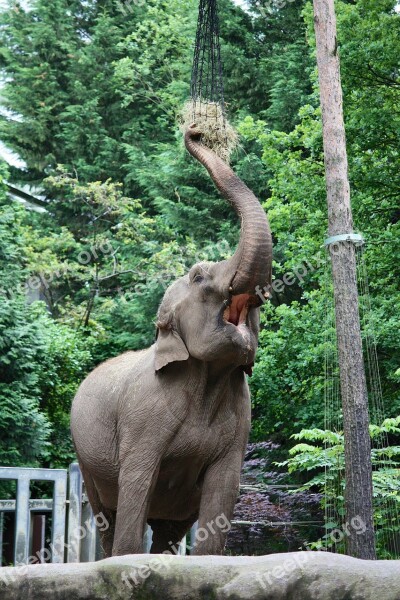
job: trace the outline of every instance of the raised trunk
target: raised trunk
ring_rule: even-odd
[[[201,144],[201,136],[194,126],[190,126],[185,135],[185,143],[188,150],[208,171],[219,191],[231,204],[241,220],[241,232],[239,244],[233,257],[225,262],[223,275],[224,285],[228,285],[232,294],[248,294],[255,295],[257,286],[261,288],[271,286],[272,258],[272,238],[267,217],[258,200],[248,187],[236,176],[230,167],[211,150]]]

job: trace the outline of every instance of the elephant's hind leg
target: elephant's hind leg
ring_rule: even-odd
[[[101,524],[98,530],[100,535],[101,545],[105,558],[111,557],[114,538],[116,517],[116,511],[106,508],[101,501],[93,479],[92,477],[80,461],[80,467],[84,480],[86,493],[88,497],[94,516],[97,516],[96,523]]]
[[[197,515],[184,521],[153,519],[149,519],[148,522],[153,531],[153,541],[151,549],[151,554],[159,554],[169,550],[173,555],[177,553],[178,546],[184,536],[190,529],[197,519]]]
[[[108,524],[107,528],[103,530],[99,529],[100,536],[102,549],[104,554],[104,558],[112,557],[112,551],[114,539],[116,518],[116,511],[110,510],[103,507],[102,512]]]

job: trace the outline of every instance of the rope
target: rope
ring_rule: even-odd
[[[371,300],[363,245],[358,245],[356,249],[357,269],[357,276],[359,291],[359,301],[364,353],[365,360],[371,422],[378,425],[382,424],[385,417],[385,410],[378,361],[376,336],[373,325]],[[325,429],[332,431],[343,431],[343,419],[340,398],[340,386],[338,365],[336,331],[330,262],[327,258],[324,284],[326,302],[325,321]],[[373,500],[376,518],[376,534],[380,553],[385,555],[381,558],[400,558],[400,530],[399,503],[394,495]],[[343,465],[339,465],[335,481],[329,472],[329,468],[325,467],[325,524],[343,524],[344,520],[337,497],[343,496],[345,479]],[[381,451],[389,446],[389,437],[386,432],[372,440],[372,448]],[[393,463],[387,456],[381,455],[379,466],[373,466],[374,471],[393,468]],[[326,441],[325,450],[328,459],[331,445]],[[339,550],[334,542],[328,550],[335,552]],[[380,522],[386,519],[388,523]]]
[[[330,258],[328,251],[325,263],[324,285],[325,291],[325,319],[324,342],[325,350],[324,373],[324,380],[325,420],[324,427],[326,431],[339,432],[343,430],[343,420],[340,393],[340,386],[338,362],[334,298]],[[326,439],[325,444],[326,463],[325,468],[325,515],[326,535],[336,528],[344,525],[344,516],[340,508],[338,497],[343,496],[344,474],[344,463],[340,463],[340,458],[338,454],[336,469],[331,473],[327,465],[332,449],[332,444]],[[333,540],[327,549],[336,552],[337,541]]]
[[[279,527],[305,526],[320,526],[324,524],[324,521],[315,520],[313,521],[262,521],[232,520],[231,523],[233,525],[248,525],[253,526],[260,525],[266,527]]]
[[[372,315],[372,309],[367,270],[365,259],[364,248],[360,247],[356,250],[358,269],[357,274],[360,291],[360,312],[363,334],[363,343],[366,360],[366,373],[369,395],[369,407],[371,418],[371,422],[377,425],[381,425],[385,418],[385,409],[379,368],[376,335]],[[381,548],[390,553],[392,557],[400,558],[400,542],[399,535],[400,527],[399,504],[395,496],[387,496],[376,500],[379,515],[376,521],[376,527],[377,539]],[[381,452],[389,446],[389,435],[384,432],[372,440],[372,448]],[[379,464],[373,467],[373,471],[393,469],[395,465],[389,457],[382,453],[379,460]],[[386,518],[390,522],[386,526],[378,521]],[[397,468],[400,467],[397,462]]]
[[[221,55],[219,21],[217,0],[200,0],[197,28],[193,62],[191,82],[191,96],[193,103],[193,117],[198,106],[201,111],[202,104],[206,106],[206,116],[208,116],[207,111],[207,105],[211,103],[219,104],[225,116],[225,111],[223,77],[223,72]]]

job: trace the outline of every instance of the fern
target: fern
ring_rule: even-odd
[[[277,464],[288,468],[289,473],[301,473],[313,471],[317,473],[293,493],[297,493],[316,489],[324,494],[322,503],[331,513],[336,512],[338,522],[344,513],[344,501],[345,483],[343,474],[345,466],[344,449],[344,437],[342,432],[336,432],[317,429],[305,429],[293,435],[292,438],[301,441],[289,451],[289,459]],[[398,534],[400,530],[397,510],[400,514],[400,446],[391,445],[378,448],[372,448],[371,453],[373,467],[374,515],[377,534],[377,545],[378,553],[381,558],[388,558],[392,557],[387,547],[387,541],[391,534]],[[372,442],[384,439],[387,434],[400,434],[400,417],[385,419],[381,425],[369,425]],[[329,547],[332,543],[328,534],[318,541],[310,543],[308,547],[318,549]],[[326,530],[338,527],[338,523],[325,524]]]

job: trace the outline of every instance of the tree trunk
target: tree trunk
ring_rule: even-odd
[[[345,472],[346,480],[345,509],[349,535],[346,540],[348,554],[357,558],[376,559],[374,527],[373,523],[371,445],[369,429],[368,399],[363,359],[358,300],[355,251],[354,243],[339,242],[337,252],[331,253],[335,304],[336,323],[345,442]],[[352,233],[353,229],[342,101],[339,58],[337,52],[336,23],[334,0],[313,0],[323,128],[329,228],[329,236]],[[365,533],[358,532],[352,525],[361,519],[365,525]]]

